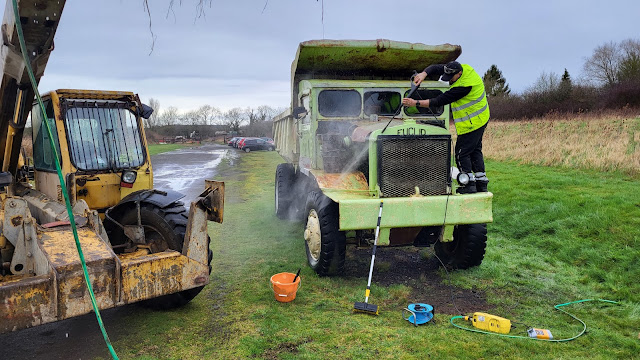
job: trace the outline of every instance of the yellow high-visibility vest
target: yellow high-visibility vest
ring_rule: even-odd
[[[451,107],[457,134],[460,135],[471,132],[485,125],[489,119],[490,113],[484,86],[482,79],[475,71],[472,67],[466,64],[462,64],[463,71],[461,77],[450,87],[467,87],[471,86],[471,91],[464,97],[452,103]]]

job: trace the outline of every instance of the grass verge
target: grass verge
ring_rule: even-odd
[[[401,310],[410,302],[432,302],[434,295],[427,292],[420,260],[416,263],[416,282],[378,285],[375,280],[393,274],[393,265],[374,274],[371,302],[382,306],[379,317],[352,314],[353,301],[362,301],[367,276],[317,277],[306,264],[301,224],[277,220],[273,210],[273,182],[275,166],[282,160],[274,152],[253,152],[227,158],[220,166],[220,176],[226,183],[225,223],[209,225],[214,255],[211,283],[186,307],[168,312],[142,310],[123,319],[131,336],[120,336],[114,343],[121,358],[152,359],[225,359],[234,358],[293,359],[470,359],[487,358],[510,359],[589,359],[637,358],[640,353],[640,266],[640,202],[637,191],[640,181],[617,173],[604,173],[489,161],[490,190],[494,192],[494,223],[489,225],[489,239],[486,256],[482,265],[472,270],[451,272],[454,295],[464,288],[484,293],[492,312],[520,323],[511,333],[523,335],[526,328],[521,324],[550,329],[556,338],[572,337],[582,329],[580,324],[553,309],[553,305],[588,298],[602,298],[620,301],[619,306],[585,303],[563,308],[586,321],[588,333],[574,341],[559,344],[482,335],[456,329],[448,323],[451,314],[436,312],[436,321],[416,328],[401,318]],[[269,276],[283,271],[294,272],[301,267],[302,286],[295,301],[285,304],[276,302],[269,286]],[[447,275],[439,268],[437,281],[446,281]]]

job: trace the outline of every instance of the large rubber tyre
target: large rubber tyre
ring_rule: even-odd
[[[151,204],[141,204],[140,211],[141,223],[144,229],[146,242],[150,247],[152,253],[161,252],[169,249],[181,252],[183,247],[186,228],[188,221],[188,213],[182,202],[176,202],[164,208],[160,208]],[[140,305],[156,309],[170,309],[183,306],[185,305],[201,292],[204,286],[202,286],[143,301]],[[131,207],[119,217],[121,225],[133,225],[137,224],[137,211],[135,207]],[[209,248],[210,240],[207,235],[207,241],[209,272],[211,272],[212,251]]]
[[[277,165],[275,176],[275,187],[274,196],[276,216],[280,219],[293,219],[295,215],[296,211],[293,207],[294,193],[293,189],[294,187],[296,177],[295,170],[292,164],[286,163]]]
[[[434,246],[436,254],[445,265],[458,269],[465,269],[480,265],[484,257],[487,239],[487,231],[486,224],[468,224],[464,225],[457,225],[453,231],[453,242],[442,242],[438,241]]]
[[[346,251],[346,239],[345,232],[339,230],[339,211],[338,204],[333,201],[318,190],[309,192],[306,203],[306,209],[307,219],[305,225],[305,246],[308,262],[310,266],[317,274],[322,276],[329,275],[336,275],[344,273],[344,266]]]

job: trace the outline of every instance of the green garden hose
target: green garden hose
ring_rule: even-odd
[[[28,73],[32,87],[40,107],[46,130],[49,137],[49,141],[54,157],[57,172],[62,189],[66,189],[66,185],[62,173],[60,165],[59,156],[55,145],[44,105],[39,93],[36,81],[28,57],[25,43],[18,9],[17,0],[13,0],[13,7],[15,19],[15,24],[26,69]],[[114,360],[119,360],[112,346],[105,328],[99,311],[87,269],[86,264],[81,245],[78,238],[77,229],[68,194],[66,191],[62,191],[78,254],[81,261],[84,277],[91,300],[92,306],[95,313],[101,331],[109,351]]]
[[[586,331],[587,327],[585,323],[581,320],[572,314],[560,308],[568,305],[585,302],[596,301],[614,304],[618,304],[618,302],[610,300],[600,299],[585,299],[556,305],[555,304],[554,308],[568,315],[579,322],[583,325],[582,331],[578,334],[572,337],[563,339],[546,339],[534,338],[527,336],[522,336],[502,334],[474,329],[460,326],[454,323],[453,320],[458,319],[464,318],[464,316],[453,316],[450,320],[451,324],[456,327],[465,330],[485,334],[505,337],[510,338],[514,338],[536,340],[544,341],[549,342],[565,342],[573,340],[583,335]]]

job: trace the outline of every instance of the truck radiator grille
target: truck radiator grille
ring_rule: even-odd
[[[451,137],[447,135],[415,136],[407,136],[383,135],[378,137],[377,147],[378,153],[378,180],[383,197],[405,197],[415,194],[415,186],[419,188],[421,195],[444,195],[450,192]]]

